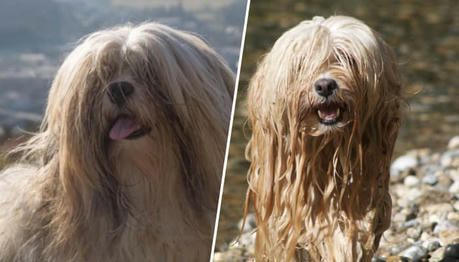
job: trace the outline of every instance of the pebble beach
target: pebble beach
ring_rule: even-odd
[[[409,151],[394,160],[391,166],[390,190],[392,198],[392,220],[390,228],[384,234],[380,246],[372,262],[404,262],[412,261],[455,262],[459,261],[459,136],[454,136],[442,151],[433,151],[429,149],[417,149]],[[238,242],[229,243],[222,251],[215,253],[213,262],[232,261],[253,261],[255,234],[252,230],[256,228],[253,215],[249,215],[244,231]]]

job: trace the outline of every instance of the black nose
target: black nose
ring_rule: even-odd
[[[314,83],[314,88],[317,94],[321,96],[326,97],[330,96],[336,90],[338,86],[335,80],[328,78],[321,78]]]
[[[108,95],[111,102],[119,106],[123,105],[128,97],[134,92],[134,89],[133,85],[128,82],[124,81],[120,81],[120,82],[111,83],[108,87]]]

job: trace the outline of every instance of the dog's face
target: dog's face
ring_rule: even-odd
[[[259,112],[253,112],[256,119],[277,118],[269,123],[287,123],[301,132],[311,136],[318,136],[340,132],[351,133],[345,128],[352,127],[353,123],[360,122],[363,126],[379,110],[386,110],[390,103],[400,96],[399,80],[395,58],[387,45],[367,26],[356,19],[337,16],[326,20],[318,17],[310,21],[306,21],[288,31],[278,39],[272,49],[264,59],[252,81],[249,96],[257,97],[258,102],[255,106]]]
[[[139,112],[139,107],[149,102],[147,89],[141,84],[137,83],[128,77],[124,76],[109,83],[106,89],[106,94],[103,105],[103,110],[106,111],[106,118],[110,127],[107,132],[109,139],[114,141],[125,140],[132,140],[139,139],[150,134],[153,122],[146,121],[141,117],[146,113],[151,117],[158,110],[152,110],[152,112]],[[142,101],[142,98],[147,98],[146,101]]]
[[[356,66],[356,62],[352,58],[348,58],[343,61],[334,55],[326,61],[317,73],[317,77],[309,79],[308,83],[306,83],[302,90],[300,104],[300,118],[301,132],[305,132],[314,136],[321,135],[328,132],[337,132],[351,122],[354,116],[354,103],[356,100],[355,93],[358,88],[355,84],[359,82],[355,79]]]
[[[145,144],[149,144],[150,148],[160,148],[162,143],[168,140],[169,144],[176,143],[174,138],[171,134],[174,122],[170,118],[174,113],[171,106],[167,107],[167,98],[159,94],[160,87],[158,81],[150,82],[138,77],[135,72],[128,68],[121,70],[113,80],[107,82],[101,89],[101,108],[103,131],[105,137],[104,140],[111,153],[123,153],[127,156],[134,154]],[[165,146],[159,150],[146,150],[151,153],[166,153],[163,151],[173,148],[173,146]]]
[[[128,26],[97,32],[89,36],[69,54],[57,74],[51,89],[41,136],[47,145],[45,163],[56,157],[72,170],[87,175],[90,182],[96,184],[109,176],[116,176],[120,173],[131,173],[139,168],[143,174],[184,173],[184,183],[189,183],[189,176],[201,176],[193,179],[193,183],[200,183],[207,179],[205,183],[218,184],[228,127],[234,81],[233,75],[221,58],[201,40],[195,36],[161,25],[149,23],[135,27]]]
[[[161,166],[166,162],[171,166],[178,165],[176,154],[177,137],[174,125],[178,119],[172,107],[168,105],[166,97],[159,94],[160,90],[158,81],[150,82],[136,76],[136,72],[128,69],[124,69],[101,89],[101,107],[102,126],[101,130],[104,134],[104,141],[109,157],[117,162],[121,161],[134,163],[138,167],[144,167],[143,174],[150,168],[155,167],[162,170]]]
[[[163,162],[170,162],[177,149],[177,125],[182,121],[188,121],[177,111],[176,104],[185,104],[184,100],[179,102],[170,92],[171,84],[164,79],[164,71],[175,69],[167,68],[160,69],[156,64],[161,62],[162,57],[148,56],[147,51],[136,43],[126,46],[126,39],[105,39],[100,35],[93,35],[88,38],[70,54],[59,71],[49,98],[48,123],[56,132],[61,144],[73,144],[72,148],[83,151],[85,155],[90,154],[98,158],[97,163],[105,163],[105,168],[115,173],[120,165],[127,165],[138,160],[137,166],[148,168],[157,167]],[[120,31],[120,36],[129,37],[129,32]],[[150,45],[157,45],[154,41],[148,39]],[[150,37],[146,32],[142,32],[144,38]],[[181,134],[188,131],[182,129]]]

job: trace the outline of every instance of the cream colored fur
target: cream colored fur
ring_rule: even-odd
[[[319,17],[301,23],[283,34],[262,61],[250,82],[248,94],[249,116],[253,132],[246,153],[251,164],[248,176],[249,186],[246,209],[252,201],[257,223],[256,252],[257,261],[283,262],[288,261],[369,261],[377,248],[382,234],[390,226],[391,200],[388,189],[390,161],[401,118],[400,108],[401,94],[400,79],[395,58],[390,48],[374,31],[357,19],[343,16],[334,16],[327,19]],[[341,121],[333,126],[321,124],[318,117],[318,106],[326,101],[314,92],[314,82],[324,77],[334,79],[338,85],[337,93],[328,100],[341,106]]]
[[[225,63],[211,48],[196,36],[155,23],[146,23],[138,26],[123,26],[94,33],[85,38],[67,57],[58,71],[51,88],[45,116],[40,131],[14,152],[22,155],[22,159],[0,173],[0,262],[118,261],[208,261],[211,249],[211,243],[234,87],[234,76]],[[119,115],[128,115],[150,131],[145,136],[130,140],[111,140],[109,130]],[[121,107],[109,101],[108,85],[117,81],[126,81],[134,85],[134,92]]]

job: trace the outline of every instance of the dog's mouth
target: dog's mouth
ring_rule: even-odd
[[[115,140],[132,139],[136,139],[141,137],[149,133],[150,129],[141,125],[136,119],[130,116],[126,115],[121,115],[114,121],[110,129],[109,134],[110,139]]]
[[[334,125],[342,120],[342,114],[344,111],[344,106],[342,106],[336,103],[323,103],[317,107],[317,115],[321,124],[328,125]]]

